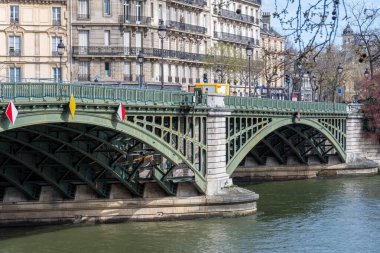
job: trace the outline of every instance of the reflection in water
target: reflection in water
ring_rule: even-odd
[[[257,184],[244,186],[260,194],[260,199],[258,204],[259,214],[247,217],[170,222],[158,222],[134,223],[88,226],[60,226],[39,228],[15,229],[0,229],[0,253],[35,252],[41,253],[48,252],[79,252],[84,253],[111,252],[115,253],[120,252],[379,252],[380,244],[377,236],[380,232],[380,177],[363,178],[324,180],[313,180]]]

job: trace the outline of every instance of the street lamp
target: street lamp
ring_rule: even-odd
[[[140,51],[137,57],[138,62],[140,66],[140,71],[139,84],[139,88],[141,89],[143,85],[143,69],[144,55],[142,51]]]
[[[164,57],[163,53],[163,49],[164,39],[166,36],[167,32],[167,28],[162,19],[158,22],[160,22],[158,29],[158,33],[159,37],[161,40],[161,90],[165,89],[164,88],[164,74],[163,57]]]
[[[342,68],[341,64],[340,62],[337,68],[338,77],[337,78],[338,86],[339,84],[339,78],[341,75],[343,71],[343,66]],[[341,95],[340,97],[338,93],[339,99],[339,104],[341,101]]]
[[[222,76],[222,69],[218,67],[216,70],[217,75],[220,77],[220,81],[218,80],[219,82],[223,82],[221,80],[222,78],[221,74]]]
[[[57,50],[58,54],[60,57],[60,64],[59,75],[60,73],[59,78],[59,82],[62,83],[62,55],[64,54],[65,46],[63,43],[62,39],[61,39],[59,44],[57,46]]]
[[[368,80],[370,73],[367,67],[364,73],[365,78]]]
[[[318,87],[316,83],[317,79],[315,75],[313,75],[312,78],[313,85],[312,88],[312,100],[314,103],[315,99],[316,91],[317,91],[319,87]]]
[[[248,80],[249,92],[249,96],[251,96],[251,69],[250,65],[251,61],[251,57],[253,53],[253,47],[252,42],[253,41],[249,40],[247,45],[246,48],[246,55],[247,55],[249,60],[248,63],[248,69],[249,67],[248,74]],[[245,86],[245,93],[246,91],[246,84]]]

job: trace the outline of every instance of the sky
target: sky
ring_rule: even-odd
[[[269,12],[273,13],[275,10],[275,0],[262,0],[262,11],[265,12]],[[347,24],[347,20],[339,20],[339,23],[337,37],[337,42],[338,44],[341,40],[341,36],[340,35]],[[281,26],[278,20],[279,19],[273,19],[272,17],[272,27],[279,32],[284,35],[286,35],[286,32],[282,30]],[[372,8],[380,8],[380,0],[365,0],[365,3]],[[289,14],[293,13],[295,17],[297,3],[298,5],[298,1],[294,1],[296,2],[291,6],[294,8],[288,8]],[[278,7],[282,9],[284,8],[287,1],[285,0],[277,0]],[[344,0],[346,1],[346,5],[353,4],[364,1],[362,0]],[[314,3],[319,0],[302,0],[302,5],[307,5],[311,3]],[[302,36],[304,40],[308,40],[311,36],[306,34]],[[340,14],[341,18],[346,14],[342,13],[343,9],[342,7],[341,10]],[[380,26],[380,24],[377,25]]]

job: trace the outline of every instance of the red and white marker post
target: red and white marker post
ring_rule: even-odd
[[[6,115],[9,120],[12,124],[13,126],[18,115],[18,111],[15,106],[13,102],[11,101],[10,101],[5,112]]]
[[[124,121],[126,114],[125,108],[124,107],[122,103],[120,101],[117,113],[119,120],[120,121]]]

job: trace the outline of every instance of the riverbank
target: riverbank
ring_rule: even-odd
[[[78,198],[71,201],[67,200],[53,201],[26,201],[10,202],[4,201],[0,206],[0,227],[18,226],[41,225],[91,223],[112,223],[128,221],[156,221],[190,219],[216,217],[229,217],[250,215],[256,213],[257,209],[256,202],[259,196],[253,192],[239,187],[223,189],[220,194],[212,196],[206,196],[139,198],[89,199]]]
[[[234,172],[232,176],[235,182],[281,181],[304,179],[321,178],[349,177],[358,176],[373,176],[379,174],[378,165],[376,162],[366,159],[362,159],[349,164],[341,164],[325,165],[321,164],[315,165],[300,165],[270,166],[238,167]]]

